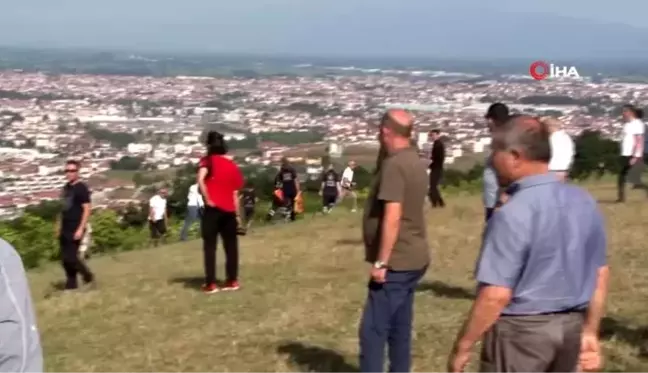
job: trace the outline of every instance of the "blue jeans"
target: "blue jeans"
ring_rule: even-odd
[[[186,241],[190,227],[195,222],[199,219],[200,212],[200,208],[197,206],[188,206],[186,215],[183,227],[181,233],[180,238],[182,241]]]
[[[409,372],[411,367],[411,342],[414,296],[417,285],[425,273],[427,267],[420,270],[408,271],[387,271],[385,284],[379,284],[371,281],[368,286],[368,295],[361,320],[359,333],[360,347],[360,371],[365,372],[384,372],[384,359],[385,345],[389,344],[389,372]]]

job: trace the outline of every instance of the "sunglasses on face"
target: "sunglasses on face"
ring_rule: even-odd
[[[67,173],[74,173],[78,171],[77,169],[65,169],[64,172]]]

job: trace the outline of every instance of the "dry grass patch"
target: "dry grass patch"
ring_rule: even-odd
[[[199,242],[195,242],[93,259],[90,264],[99,276],[100,288],[93,292],[47,296],[52,291],[51,284],[62,277],[62,270],[56,264],[31,274],[31,284],[38,311],[48,371],[357,371],[357,324],[364,298],[367,270],[362,262],[363,250],[359,240],[359,216],[338,211],[333,216],[312,218],[300,222],[263,229],[244,238],[242,244],[241,291],[206,296],[196,290],[202,280],[202,256]],[[433,263],[419,290],[416,300],[414,355],[414,369],[418,371],[444,371],[448,349],[470,304],[474,285],[471,276],[477,254],[482,226],[482,211],[479,197],[449,198],[447,209],[428,213]],[[648,313],[644,310],[648,297],[647,212],[645,196],[635,192],[626,205],[600,204],[607,217],[610,237],[610,257],[613,273],[609,312],[604,327],[608,371],[648,371],[648,359],[641,356],[641,344],[647,340]],[[601,200],[613,200],[614,187],[603,185],[591,188]],[[219,275],[223,274],[223,257],[219,255]]]

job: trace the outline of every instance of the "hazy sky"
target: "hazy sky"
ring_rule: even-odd
[[[562,19],[562,34],[569,33],[569,22],[563,18],[570,17],[591,21],[592,27],[614,23],[626,33],[648,34],[648,0],[353,0],[109,0],[3,0],[0,27],[0,45],[25,46],[92,47],[99,49],[184,50],[191,51],[269,53],[378,53],[381,49],[381,38],[400,47],[403,53],[415,51],[417,44],[425,43],[446,53],[464,53],[459,46],[451,46],[453,35],[444,35],[442,30],[455,30],[478,39],[487,29],[498,28],[503,32],[510,32],[501,24],[511,17],[535,16],[535,24],[551,28],[554,20]],[[540,34],[542,30],[520,29],[520,38],[528,34]],[[579,22],[573,27],[576,31],[584,26]]]

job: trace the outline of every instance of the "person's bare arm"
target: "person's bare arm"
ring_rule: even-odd
[[[209,206],[213,205],[212,204],[212,203],[207,192],[207,189],[205,181],[208,171],[206,167],[200,167],[198,171],[196,180],[199,187],[201,193],[204,199],[204,203]]]
[[[600,327],[601,320],[605,312],[605,305],[608,291],[609,275],[609,267],[606,265],[598,269],[596,288],[587,310],[587,314],[583,330],[585,333],[589,333],[593,335],[598,335]]]
[[[486,285],[482,287],[479,291],[469,315],[457,337],[456,348],[463,350],[469,350],[475,345],[497,320],[500,316],[505,307],[509,304],[512,296],[512,290],[506,287]]]
[[[233,194],[235,209],[236,214],[237,218],[240,217],[240,198],[239,191],[234,191]]]
[[[634,136],[634,143],[632,155],[634,158],[638,158],[642,157],[644,151],[643,147],[644,143],[644,135],[640,134]]]
[[[82,205],[82,215],[80,223],[77,229],[78,232],[83,232],[85,229],[89,219],[91,212],[91,203],[85,203],[83,204]]]

